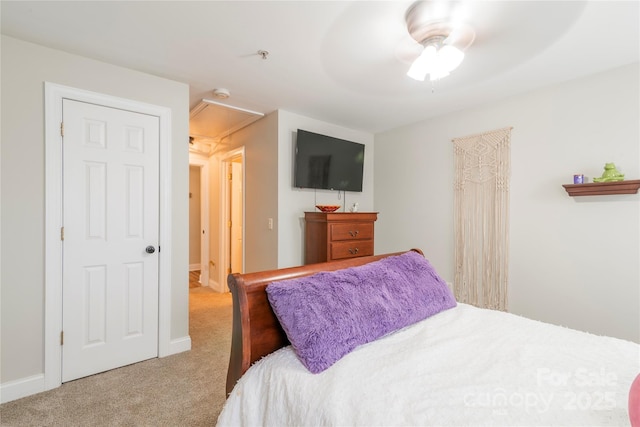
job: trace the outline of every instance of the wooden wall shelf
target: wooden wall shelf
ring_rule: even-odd
[[[568,184],[562,185],[570,196],[585,196],[602,195],[625,194],[636,194],[640,186],[640,180],[623,180],[625,181],[598,183],[574,184]]]

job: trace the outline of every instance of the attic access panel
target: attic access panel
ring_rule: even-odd
[[[210,100],[203,99],[198,105],[192,109],[190,113],[189,132],[190,136],[199,139],[212,140],[218,142],[229,135],[245,127],[264,116],[265,114],[233,106],[220,103]]]

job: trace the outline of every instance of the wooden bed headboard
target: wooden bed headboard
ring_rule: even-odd
[[[288,340],[267,299],[266,286],[272,282],[306,276],[323,271],[333,271],[363,265],[390,256],[399,255],[405,252],[397,252],[388,254],[353,258],[342,260],[267,271],[243,274],[234,273],[228,276],[228,283],[233,299],[233,323],[231,351],[226,384],[227,395],[231,392],[236,383],[240,378],[254,362],[274,351],[289,344]],[[423,254],[418,248],[411,250]]]

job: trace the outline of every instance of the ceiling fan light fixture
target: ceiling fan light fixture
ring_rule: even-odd
[[[451,17],[457,9],[455,7],[458,2],[453,1],[446,4],[434,1],[418,1],[409,8],[406,16],[407,28],[412,37],[424,47],[422,53],[415,59],[407,73],[409,77],[419,81],[424,81],[428,73],[431,81],[438,80],[447,76],[461,64],[465,55],[463,51],[472,43],[475,37],[475,32],[467,25],[463,23],[453,23]],[[452,6],[450,11],[443,10],[444,5]]]
[[[413,63],[407,73],[408,76],[419,81],[424,81],[428,73],[431,81],[438,80],[449,75],[451,71],[455,69],[460,65],[464,58],[464,53],[456,47],[448,45],[442,45],[438,42],[430,42],[425,47],[423,51]]]
[[[427,45],[423,50],[421,54],[414,61],[411,66],[407,73],[408,76],[416,80],[421,81],[425,81],[426,75],[430,73],[437,59],[437,51],[436,47],[432,45]]]
[[[441,79],[450,75],[450,72],[442,68],[439,68],[430,73],[430,81],[436,81]]]
[[[444,45],[438,52],[438,60],[442,63],[443,67],[449,71],[452,71],[458,67],[462,62],[464,58],[464,52],[453,46],[448,45]]]

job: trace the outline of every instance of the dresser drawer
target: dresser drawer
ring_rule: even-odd
[[[366,223],[340,223],[330,224],[330,233],[329,240],[332,241],[350,240],[359,239],[373,239],[374,231],[374,224],[370,222]]]
[[[348,258],[373,255],[373,250],[374,244],[373,240],[361,240],[355,241],[334,242],[330,243],[330,260],[332,260]]]
[[[374,254],[374,224],[377,219],[378,212],[305,212],[305,240],[304,263],[308,264],[325,262],[334,260],[354,258],[364,256],[370,256]]]

